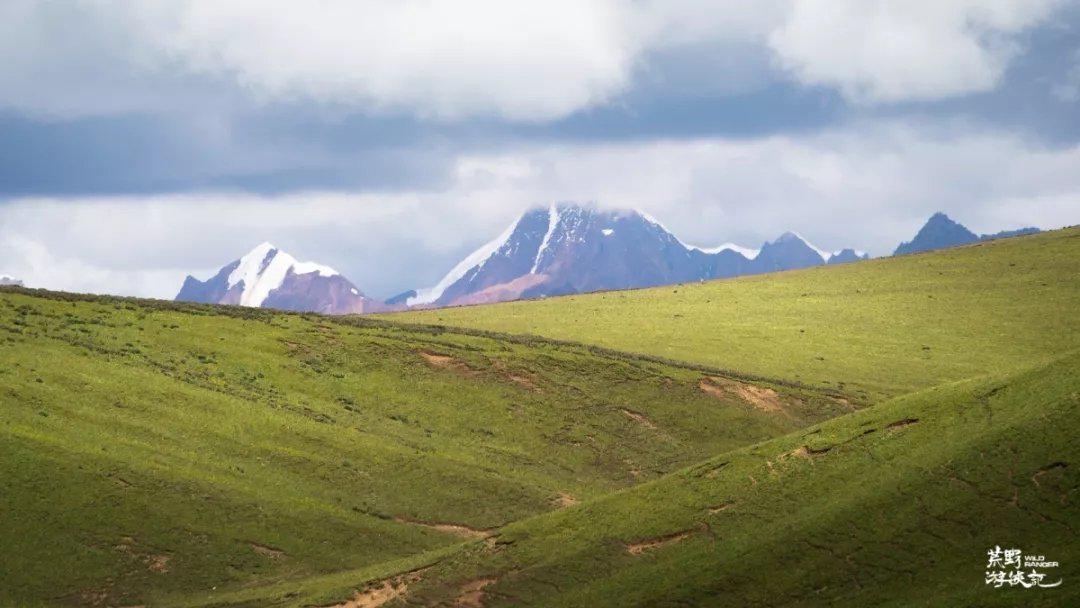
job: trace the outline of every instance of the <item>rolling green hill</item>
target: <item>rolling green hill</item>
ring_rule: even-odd
[[[535,606],[1071,605],[1080,597],[1080,547],[1076,541],[1080,415],[1080,228],[941,252],[713,283],[416,313],[393,318],[466,325],[458,328],[0,288],[0,606],[310,607]],[[992,588],[984,582],[987,551],[995,546],[1023,549],[1061,564],[1044,570],[1057,589]]]
[[[830,387],[843,388],[876,399],[983,374],[1008,372],[1019,364],[1050,360],[1080,346],[1080,227],[1034,235],[1005,239],[930,253],[704,283],[506,303],[494,305],[409,312],[389,315],[394,320],[476,328],[576,341]]]
[[[407,585],[410,600],[422,606],[480,596],[484,606],[768,606],[831,605],[860,606],[1066,606],[1080,601],[1080,548],[1077,544],[1080,500],[1076,434],[1080,405],[1080,356],[1072,355],[1050,364],[1007,375],[932,388],[817,425],[782,438],[731,451],[655,481],[584,504],[507,526],[493,542],[479,543],[444,558]],[[1064,582],[1058,589],[986,586],[987,552],[999,545],[1060,562],[1043,583]]]
[[[851,399],[783,384],[748,383],[713,372],[588,351],[580,347],[391,326],[383,323],[246,309],[71,296],[13,289],[0,295],[0,605],[132,605],[224,589],[391,565],[477,537],[513,521],[649,480],[720,452],[774,437],[855,408]],[[359,579],[347,576],[341,587],[353,587]]]

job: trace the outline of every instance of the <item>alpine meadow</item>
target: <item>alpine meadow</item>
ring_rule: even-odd
[[[4,524],[0,542],[4,605],[304,606],[455,605],[785,605],[820,602],[1010,604],[1015,596],[964,582],[981,571],[984,548],[1023,541],[1059,561],[1064,580],[1076,573],[1076,423],[1080,402],[1080,316],[1080,229],[1069,229],[925,254],[701,284],[412,313],[381,320],[77,295],[5,287],[2,291]],[[1075,591],[1064,587],[1023,599],[1031,605],[1062,605]],[[463,328],[416,324],[436,320]]]
[[[0,0],[0,608],[1054,608],[1080,604],[1080,0],[511,0]]]

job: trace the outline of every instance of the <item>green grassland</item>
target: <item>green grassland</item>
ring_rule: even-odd
[[[389,321],[0,289],[0,606],[159,606],[185,608],[465,606],[908,606],[1071,605],[1080,601],[1080,544],[1076,543],[1080,493],[1080,228],[921,255],[719,282],[402,315]],[[1061,565],[1047,571],[1055,589],[992,589],[983,583],[987,550],[996,545],[1042,554]]]
[[[893,396],[945,382],[1012,370],[1019,364],[1050,360],[1080,346],[1080,227],[1023,237],[998,240],[944,251],[699,284],[591,294],[481,306],[419,311],[389,315],[394,320],[485,329],[518,334],[532,334],[608,347],[858,392],[870,399]]]
[[[483,580],[484,606],[765,606],[820,605],[873,606],[1066,606],[1080,601],[1080,547],[1076,546],[1080,517],[1080,477],[1076,470],[1076,421],[1080,413],[1080,357],[1073,355],[1054,363],[1004,376],[954,383],[921,391],[776,439],[732,451],[652,482],[559,512],[536,517],[505,527],[494,543],[476,543],[437,563],[409,588],[411,599],[421,606],[454,601]],[[998,545],[1043,555],[1062,563],[1044,583],[1064,579],[1060,589],[991,588],[983,584],[988,550]]]
[[[701,380],[723,374],[545,342],[396,327],[385,323],[254,310],[74,296],[10,289],[0,296],[0,605],[156,605],[164,599],[306,579],[313,595],[333,598],[335,575],[344,589],[410,560],[423,560],[488,529],[646,481],[716,454],[782,434],[857,408],[858,400],[784,384],[758,383],[784,407],[782,414],[763,411],[733,393],[705,392]]]

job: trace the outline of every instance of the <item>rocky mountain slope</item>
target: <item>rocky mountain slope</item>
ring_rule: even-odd
[[[654,218],[635,210],[606,210],[574,204],[559,204],[527,211],[494,240],[469,255],[433,287],[409,291],[389,300],[387,304],[403,304],[414,308],[474,304],[617,289],[639,288],[801,268],[827,263],[834,257],[791,231],[755,250],[729,243],[710,249],[685,244]],[[853,261],[867,257],[848,248],[838,253],[839,261]]]
[[[969,244],[976,242],[1036,233],[1041,230],[1034,227],[1029,227],[989,234],[977,235],[961,224],[953,220],[943,213],[939,212],[932,215],[911,241],[902,243],[895,249],[894,256]]]
[[[227,304],[329,314],[338,314],[372,312],[385,309],[381,303],[366,296],[352,283],[330,267],[310,262],[300,262],[290,255],[271,244],[264,242],[239,259],[223,267],[216,275],[205,281],[201,281],[189,275],[175,299],[181,301]]]

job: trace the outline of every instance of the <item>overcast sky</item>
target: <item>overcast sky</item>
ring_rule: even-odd
[[[2,0],[0,15],[0,272],[37,287],[172,298],[188,272],[202,279],[267,239],[296,257],[336,267],[369,294],[380,297],[433,283],[464,255],[496,235],[525,208],[561,200],[640,209],[657,217],[684,241],[705,246],[731,241],[754,247],[790,228],[828,250],[849,246],[885,256],[940,209],[978,233],[1029,225],[1051,228],[1080,223],[1080,0],[656,0],[548,0],[528,3],[493,0],[220,0],[214,1]]]

